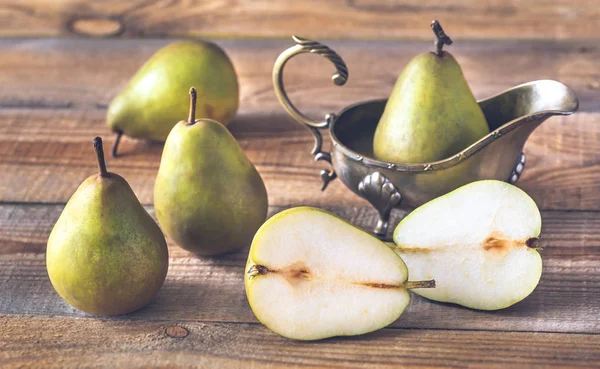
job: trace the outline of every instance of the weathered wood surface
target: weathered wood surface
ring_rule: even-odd
[[[0,70],[8,72],[0,75],[0,108],[8,109],[84,110],[93,116],[103,117],[107,105],[135,72],[154,52],[170,42],[169,40],[30,39],[0,39]],[[519,41],[457,40],[448,49],[459,62],[476,97],[483,98],[493,95],[518,84],[539,79],[554,79],[565,83],[575,91],[581,102],[580,111],[600,111],[600,102],[597,98],[600,88],[600,76],[597,65],[600,54],[600,45],[595,40],[553,41]],[[322,41],[338,52],[346,62],[350,71],[348,83],[342,87],[333,86],[329,77],[334,70],[332,65],[324,58],[313,55],[300,55],[288,64],[285,71],[285,80],[290,96],[300,108],[320,115],[337,111],[350,104],[369,99],[387,98],[401,70],[414,55],[434,49],[430,41]],[[274,62],[281,52],[294,44],[290,36],[282,40],[215,40],[231,57],[240,80],[242,112],[266,114],[283,111],[273,93],[271,74]]]
[[[107,104],[146,58],[166,41],[50,40],[1,40],[0,45],[0,70],[11,71],[0,76],[0,116],[0,172],[5,175],[0,183],[0,201],[21,202],[65,203],[82,180],[96,171],[90,141],[96,135],[102,135],[110,146],[113,137],[104,123]],[[527,80],[549,78],[560,80],[575,90],[581,100],[581,112],[573,116],[552,118],[535,131],[526,145],[527,167],[519,184],[545,209],[600,209],[599,171],[600,149],[600,79],[596,61],[600,56],[600,49],[593,43],[491,41],[452,45],[477,96],[484,97]],[[352,194],[337,180],[324,193],[319,192],[318,172],[323,164],[314,164],[309,153],[312,143],[311,135],[285,114],[274,96],[271,79],[271,68],[277,54],[292,43],[285,41],[224,41],[223,45],[234,61],[241,83],[241,112],[230,128],[265,179],[272,205],[347,205],[360,206],[366,203]],[[364,99],[385,97],[391,90],[398,70],[415,54],[430,47],[429,43],[363,42],[335,42],[331,44],[344,56],[350,68],[349,85],[340,88],[331,85],[328,78],[332,68],[325,59],[305,54],[290,63],[285,76],[290,95],[300,108],[317,117]],[[109,161],[109,168],[127,178],[143,203],[151,205],[154,179],[158,167],[162,145],[125,139],[122,146],[123,158]]]
[[[544,267],[542,279],[534,293],[522,302],[508,309],[492,313],[477,311],[447,304],[433,303],[415,295],[407,311],[391,326],[405,328],[586,333],[600,333],[600,218],[596,212],[552,212],[543,212],[543,230],[540,245],[543,249]],[[258,323],[247,304],[243,284],[244,267],[247,255],[247,248],[237,253],[217,258],[198,259],[170,243],[170,266],[168,277],[157,298],[145,309],[127,316],[128,320],[192,322],[190,321]],[[0,314],[20,314],[52,316],[90,317],[63,302],[54,291],[47,277],[44,254],[46,241],[52,227],[62,210],[62,205],[1,205],[0,210],[0,281],[3,291],[0,301]],[[362,228],[372,227],[376,220],[375,211],[365,207],[327,208]],[[271,207],[270,214],[280,211],[280,207]],[[402,214],[398,212],[393,220],[394,225]]]
[[[593,25],[600,19],[594,2],[533,0],[526,3],[445,2],[425,5],[415,1],[216,1],[186,2],[182,1],[86,2],[80,0],[38,1],[0,1],[0,36],[52,36],[46,39],[0,38],[0,363],[0,367],[203,367],[207,368],[390,367],[600,367],[600,101],[599,46]],[[543,78],[556,79],[570,86],[580,98],[580,112],[573,116],[550,119],[534,132],[526,145],[527,169],[519,183],[544,210],[541,243],[544,267],[541,283],[529,298],[503,311],[482,312],[414,297],[404,315],[387,329],[360,337],[331,339],[316,343],[295,342],[280,337],[258,323],[248,306],[242,281],[247,250],[217,258],[198,259],[170,243],[170,267],[167,280],[152,304],[128,316],[105,318],[83,314],[62,301],[48,281],[44,255],[47,238],[66,201],[82,180],[96,171],[90,139],[101,134],[109,146],[113,140],[103,121],[108,103],[141,64],[169,40],[143,39],[66,39],[61,36],[142,37],[216,36],[279,38],[271,40],[218,40],[233,60],[241,82],[241,111],[230,129],[256,165],[268,186],[271,214],[296,205],[322,206],[363,228],[373,227],[377,213],[337,181],[321,194],[318,173],[324,164],[314,164],[309,153],[313,138],[283,112],[273,93],[270,70],[278,54],[293,43],[287,37],[293,33],[320,39],[419,39],[423,41],[326,41],[348,62],[350,82],[341,88],[330,85],[331,66],[325,59],[304,55],[289,63],[284,77],[291,99],[304,111],[315,118],[361,100],[387,97],[402,66],[415,54],[430,49],[429,17],[441,9],[449,20],[441,19],[456,42],[450,49],[458,59],[477,98],[483,98],[520,83]],[[163,145],[124,139],[121,159],[109,159],[108,168],[125,176],[150,213],[154,180]],[[405,213],[395,210],[393,224]]]
[[[0,112],[0,130],[6,133],[0,135],[0,171],[5,176],[0,183],[0,200],[7,202],[65,203],[82,181],[97,171],[91,141],[96,134],[105,137],[107,146],[112,144],[112,136],[104,124],[103,118],[91,118],[83,112],[63,112],[59,118],[52,118],[52,112]],[[531,195],[542,209],[592,210],[600,209],[600,194],[597,187],[600,182],[600,113],[579,113],[573,116],[552,118],[535,131],[526,144],[527,166],[519,185]],[[363,205],[367,203],[353,194],[337,179],[325,191],[321,193],[318,172],[325,164],[314,163],[309,153],[313,143],[312,137],[284,115],[267,116],[263,118],[241,115],[231,128],[249,157],[257,167],[266,183],[271,205],[316,205],[320,206],[351,205]],[[162,145],[124,139],[121,152],[125,155],[117,159],[108,158],[109,170],[117,172],[126,178],[142,202],[146,204],[152,203],[154,181],[160,160]]]
[[[439,17],[453,38],[490,39],[560,39],[595,38],[600,20],[597,4],[594,0],[533,0],[522,2],[459,0],[438,1],[400,0],[309,0],[305,1],[273,0],[220,1],[216,0],[190,1],[161,1],[151,0],[90,2],[83,0],[5,0],[0,3],[0,36],[75,36],[108,37],[169,37],[192,35],[247,38],[256,37],[285,37],[293,33],[322,38],[381,39],[431,39],[432,35],[428,27],[433,17]]]
[[[173,322],[133,321],[118,318],[86,319],[55,317],[30,317],[24,327],[22,317],[0,315],[0,358],[4,368],[41,367],[55,368],[76,367],[160,367],[239,368],[243,367],[278,368],[399,368],[456,368],[557,367],[568,368],[597,366],[600,361],[600,336],[586,335],[520,332],[482,332],[447,330],[385,329],[361,337],[329,339],[318,343],[294,342],[273,334],[257,324],[246,324],[191,322],[181,324]]]

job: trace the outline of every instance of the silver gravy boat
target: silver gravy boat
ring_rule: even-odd
[[[374,160],[372,145],[375,129],[386,103],[385,99],[362,102],[347,107],[337,114],[327,114],[325,120],[320,122],[311,120],[296,109],[289,99],[283,86],[283,69],[288,60],[296,55],[304,53],[315,53],[326,58],[334,64],[336,71],[331,78],[338,87],[346,83],[348,76],[348,70],[345,63],[339,55],[328,47],[317,42],[294,36],[295,45],[282,52],[275,63],[273,71],[273,83],[277,97],[288,114],[311,131],[316,141],[311,153],[316,161],[326,161],[332,165],[333,170],[321,170],[322,190],[326,189],[329,182],[339,177],[346,187],[369,202],[379,212],[379,219],[373,231],[379,238],[386,235],[391,211],[395,206],[411,209],[473,181],[485,179],[493,179],[516,183],[525,166],[525,157],[522,151],[527,138],[540,124],[553,115],[570,115],[578,109],[578,100],[573,91],[559,81],[542,80],[521,84],[489,98],[478,101],[488,122],[490,133],[455,155],[439,161],[419,164],[396,164]],[[332,144],[331,153],[323,151],[320,129],[328,129]]]

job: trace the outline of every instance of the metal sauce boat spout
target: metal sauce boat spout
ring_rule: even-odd
[[[331,78],[335,84],[341,86],[348,80],[348,70],[345,63],[335,51],[320,43],[294,36],[295,45],[284,51],[276,60],[273,71],[273,81],[276,94],[283,107],[294,119],[308,128],[315,138],[315,144],[311,153],[316,161],[326,161],[332,165],[333,170],[322,170],[320,174],[324,191],[330,181],[339,178],[350,190],[369,201],[377,210],[380,218],[373,232],[382,238],[386,235],[391,210],[395,207],[413,208],[473,181],[485,179],[493,179],[516,183],[524,168],[525,157],[522,151],[528,137],[540,124],[553,115],[570,115],[578,109],[578,100],[573,91],[560,82],[549,80],[540,80],[519,85],[486,99],[478,101],[489,125],[490,133],[462,151],[446,159],[429,163],[402,165],[374,160],[372,145],[375,129],[385,107],[386,100],[375,100],[363,102],[345,108],[338,114],[328,114],[323,121],[313,121],[298,111],[288,98],[283,85],[282,74],[285,65],[290,58],[302,53],[316,53],[331,61],[337,70]],[[322,137],[319,129],[328,129],[332,143],[332,153],[322,151]]]

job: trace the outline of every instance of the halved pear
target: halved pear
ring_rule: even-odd
[[[434,281],[407,282],[408,272],[404,262],[386,245],[375,237],[328,212],[311,207],[299,207],[286,210],[274,216],[262,225],[253,239],[246,268],[245,285],[248,300],[255,315],[261,322],[276,333],[289,338],[301,340],[315,340],[335,336],[345,336],[362,334],[383,328],[397,319],[408,305],[410,298],[407,289],[414,287],[433,287]]]
[[[436,279],[436,289],[415,289],[415,293],[436,301],[456,303],[473,309],[494,310],[508,307],[527,297],[537,287],[542,271],[542,259],[536,247],[541,228],[541,215],[534,201],[521,189],[502,181],[486,180],[469,184],[423,205],[412,212],[399,223],[394,232],[395,251],[403,258],[413,279]]]

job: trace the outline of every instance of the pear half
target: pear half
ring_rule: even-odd
[[[416,209],[400,222],[394,232],[395,250],[405,262],[413,278],[436,279],[436,289],[415,289],[415,293],[436,301],[456,303],[473,309],[494,310],[508,307],[527,297],[537,287],[542,271],[542,260],[536,246],[541,229],[541,215],[534,201],[521,189],[502,181],[486,180],[472,183],[431,201]]]
[[[262,323],[275,332],[286,337],[301,340],[315,340],[335,336],[346,336],[362,334],[383,328],[397,319],[408,305],[410,298],[407,289],[416,286],[433,287],[434,281],[407,282],[408,272],[404,262],[385,244],[366,232],[323,210],[307,207],[298,207],[281,212],[264,223],[253,239],[246,268],[245,285],[248,300],[255,315]]]

